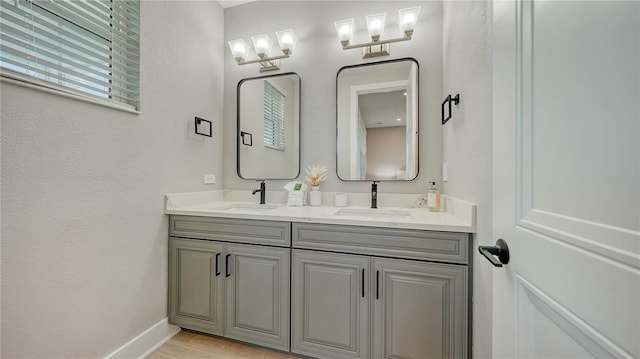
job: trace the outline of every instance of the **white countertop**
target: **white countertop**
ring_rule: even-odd
[[[324,206],[305,206],[295,207],[283,205],[281,200],[275,201],[269,199],[278,199],[278,195],[267,196],[267,209],[260,209],[256,201],[240,201],[235,199],[244,197],[233,191],[209,191],[192,193],[174,194],[167,194],[165,200],[165,214],[167,214],[280,221],[364,226],[375,227],[415,229],[471,233],[475,233],[475,205],[449,197],[443,196],[446,210],[442,212],[430,212],[427,208],[395,207],[381,206],[377,209],[371,209],[365,206],[350,206],[346,207]],[[400,197],[393,198],[387,196],[386,202],[396,205],[402,202]],[[418,198],[417,195],[398,195]]]

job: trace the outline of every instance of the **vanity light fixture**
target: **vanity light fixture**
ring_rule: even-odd
[[[276,31],[279,46],[283,55],[270,57],[270,53],[273,46],[273,41],[267,34],[257,35],[251,37],[256,54],[259,58],[254,60],[246,61],[250,49],[249,45],[243,39],[233,40],[228,42],[232,54],[238,65],[243,65],[256,63],[260,63],[260,72],[279,70],[280,63],[280,59],[289,58],[297,41],[295,34],[291,29]]]
[[[367,25],[368,31],[371,41],[366,43],[356,44],[351,44],[355,30],[355,22],[353,18],[334,22],[338,37],[342,45],[343,50],[358,48],[363,48],[364,53],[363,58],[369,58],[389,55],[389,44],[392,43],[411,40],[417,21],[421,7],[418,6],[409,8],[398,10],[398,25],[404,37],[381,40],[385,25],[386,13],[375,14],[366,16]]]

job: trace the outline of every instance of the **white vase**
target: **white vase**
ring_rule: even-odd
[[[319,190],[319,186],[312,186],[312,190],[310,193],[310,205],[315,206],[320,206],[322,202],[322,194]]]

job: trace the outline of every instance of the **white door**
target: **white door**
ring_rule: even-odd
[[[640,357],[640,36],[640,1],[494,1],[494,237],[505,239],[510,249],[510,262],[503,267],[493,269],[493,358],[539,358]]]

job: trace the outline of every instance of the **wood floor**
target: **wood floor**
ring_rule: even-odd
[[[148,356],[147,359],[238,359],[242,358],[269,359],[299,359],[299,357],[259,347],[220,338],[186,330],[181,330],[180,332]]]

